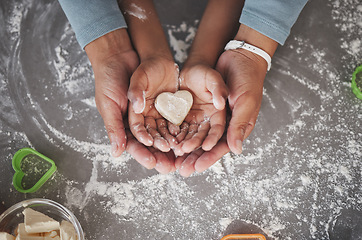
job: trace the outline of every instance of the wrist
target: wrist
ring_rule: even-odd
[[[263,50],[264,51],[269,54],[271,58],[274,54],[278,46],[277,42],[264,35],[253,29],[245,25],[241,24],[239,28],[238,32],[234,38],[236,40],[241,41],[245,41],[245,42]]]
[[[141,62],[153,58],[160,57],[168,59],[173,61],[173,57],[167,41],[166,37],[160,24],[156,24],[157,20],[152,23],[145,23],[143,27],[143,25],[136,28],[131,28],[132,41],[137,52],[139,56]]]
[[[263,50],[253,45],[247,43],[244,41],[232,40],[224,47],[225,51],[229,50],[233,50],[242,49],[246,50],[263,58],[267,64],[267,71],[269,71],[271,66],[271,59],[270,55]]]
[[[238,29],[239,25],[239,19],[244,1],[236,0],[223,1],[221,5],[219,0],[209,0],[201,20],[187,60],[186,65],[195,65],[199,64],[206,65],[212,68],[214,68],[218,59],[224,48],[226,43],[234,36]]]
[[[140,62],[142,62],[146,61],[150,59],[161,58],[166,59],[170,61],[174,61],[173,57],[171,52],[167,44],[167,46],[142,46],[137,49],[138,54],[140,59]]]
[[[205,55],[193,53],[194,54],[190,54],[186,61],[183,65],[183,68],[189,68],[198,65],[204,65],[213,68],[215,64],[214,61],[209,58]]]
[[[134,51],[128,34],[127,29],[123,28],[122,29],[118,29],[104,35],[96,39],[87,45],[85,46],[85,50],[89,59],[92,64],[99,62],[101,62],[118,54],[123,53],[130,51]]]
[[[142,62],[148,59],[160,57],[169,59],[173,60],[172,54],[170,49],[163,29],[158,17],[153,1],[149,0],[125,0],[120,2],[120,6],[122,11],[123,12],[128,26],[128,30],[134,47],[137,52],[141,62]],[[136,17],[132,12],[136,10],[139,12],[140,17]]]

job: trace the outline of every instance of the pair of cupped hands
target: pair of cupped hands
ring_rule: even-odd
[[[229,51],[224,52],[219,58],[215,68],[201,62],[186,61],[181,72],[171,56],[155,55],[150,58],[140,60],[129,41],[118,43],[111,35],[107,34],[86,46],[86,51],[91,62],[95,77],[96,105],[103,119],[111,144],[111,152],[114,157],[120,156],[126,149],[140,164],[149,169],[155,168],[159,172],[164,174],[178,170],[181,175],[186,177],[195,172],[202,172],[211,166],[225,154],[231,150],[236,154],[240,154],[242,150],[242,143],[253,129],[260,107],[265,70],[257,71],[261,68],[265,68],[265,63],[247,52]],[[188,90],[193,96],[193,106],[181,125],[177,126],[169,122],[161,116],[155,108],[154,103],[157,96],[164,92],[175,92],[179,90]]]

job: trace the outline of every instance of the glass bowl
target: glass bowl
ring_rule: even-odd
[[[55,220],[60,222],[64,220],[68,221],[73,224],[78,238],[78,240],[84,240],[84,235],[83,231],[79,222],[72,212],[60,204],[54,201],[46,199],[30,199],[18,203],[14,205],[8,209],[0,215],[0,232],[5,232],[13,234],[19,223],[24,223],[24,217],[22,213],[25,208],[31,208],[42,213],[47,215]]]

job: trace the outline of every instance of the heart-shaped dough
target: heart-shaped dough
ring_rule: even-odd
[[[169,92],[165,92],[158,95],[155,101],[155,107],[160,114],[166,119],[176,125],[180,125],[183,121],[187,115],[191,108],[193,103],[193,98],[191,93],[185,90],[181,90],[174,93]]]

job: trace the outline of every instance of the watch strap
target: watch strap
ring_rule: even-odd
[[[256,54],[264,58],[267,63],[267,70],[269,71],[271,67],[271,58],[269,54],[263,50],[259,48],[245,42],[245,41],[232,40],[228,42],[224,49],[225,51],[239,49],[239,48],[247,50]]]

